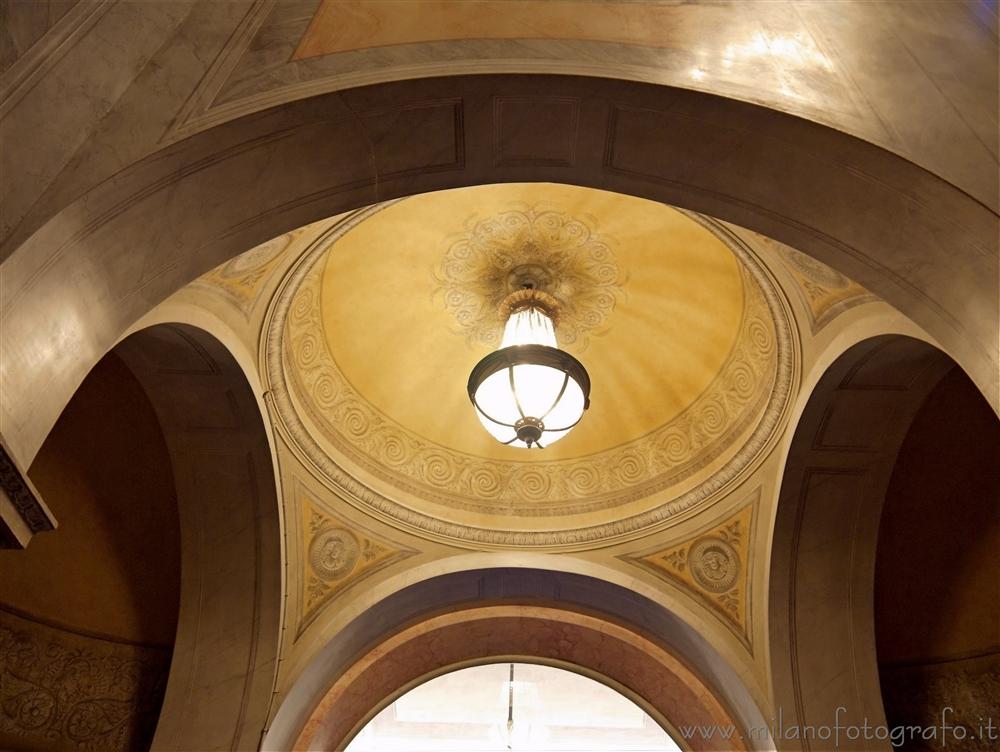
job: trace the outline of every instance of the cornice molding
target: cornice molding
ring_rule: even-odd
[[[30,482],[17,466],[4,447],[0,443],[0,548],[24,548],[35,533],[55,530],[56,521]]]

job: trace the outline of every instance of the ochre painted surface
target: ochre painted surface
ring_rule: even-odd
[[[60,418],[30,470],[30,476],[59,522],[58,530],[35,537],[26,550],[0,550],[0,604],[36,619],[85,633],[148,644],[172,645],[176,627],[180,579],[178,519],[171,464],[155,412],[138,382],[118,357],[110,353],[91,372]]]
[[[724,363],[738,334],[744,294],[737,259],[716,237],[677,211],[658,203],[606,192],[552,184],[491,185],[420,195],[388,207],[340,239],[329,252],[321,286],[323,323],[330,353],[351,385],[377,410],[410,431],[442,447],[482,457],[510,461],[550,461],[590,455],[636,439],[675,417],[707,388]],[[468,401],[465,382],[474,365],[497,345],[472,338],[457,316],[488,318],[497,333],[502,327],[486,285],[474,304],[449,306],[449,298],[460,297],[490,273],[490,259],[477,260],[499,250],[519,263],[520,244],[531,239],[527,231],[546,232],[548,217],[537,218],[534,228],[517,226],[505,235],[503,223],[514,223],[522,211],[551,212],[551,222],[571,222],[552,231],[566,236],[579,220],[580,232],[591,232],[590,242],[577,245],[563,239],[555,250],[575,255],[581,271],[598,264],[597,254],[610,253],[614,262],[596,273],[617,276],[601,293],[611,305],[585,300],[579,318],[596,318],[600,323],[574,342],[559,344],[582,361],[592,378],[592,405],[577,430],[537,455],[498,443],[484,431]],[[540,263],[551,265],[552,248],[541,248]],[[476,232],[478,222],[499,218],[494,227]]]
[[[715,221],[653,202],[591,189],[544,182],[473,187],[422,195],[374,206],[336,221],[307,247],[287,251],[296,258],[275,297],[264,334],[266,374],[277,414],[293,442],[334,482],[352,488],[360,502],[411,526],[475,544],[576,545],[642,530],[717,493],[759,455],[782,420],[795,364],[789,323],[778,292],[751,249]],[[496,308],[524,277],[560,301],[559,344],[582,361],[592,378],[591,405],[578,427],[557,444],[536,451],[502,446],[483,429],[466,394],[468,375],[477,362],[497,346],[502,323]]]
[[[755,506],[752,502],[723,521],[681,542],[658,548],[653,551],[622,557],[663,579],[680,585],[710,607],[730,625],[748,648],[750,647],[750,593],[751,547],[753,536],[753,518]]]

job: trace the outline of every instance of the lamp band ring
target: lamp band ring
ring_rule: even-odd
[[[467,389],[470,400],[475,405],[475,394],[479,387],[488,377],[501,370],[519,365],[530,364],[546,366],[565,373],[579,385],[584,397],[584,409],[589,408],[590,381],[589,376],[582,363],[565,351],[544,345],[529,344],[511,346],[497,350],[487,355],[476,364],[469,377]]]

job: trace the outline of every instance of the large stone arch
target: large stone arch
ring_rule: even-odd
[[[672,203],[743,225],[811,254],[866,285],[920,324],[967,370],[997,408],[996,213],[957,188],[900,157],[840,131],[769,109],[705,93],[619,80],[547,75],[485,75],[444,77],[374,85],[300,100],[219,125],[164,148],[115,174],[41,225],[4,263],[3,440],[18,466],[26,466],[84,374],[127,327],[176,288],[231,256],[307,222],[392,197],[473,184],[510,181],[556,181],[598,187]],[[537,129],[534,116],[544,104],[551,128]]]
[[[931,344],[911,337],[893,334],[871,337],[849,347],[824,372],[809,395],[790,443],[781,485],[772,540],[769,585],[770,654],[774,707],[789,738],[779,739],[779,749],[834,749],[890,749],[889,739],[865,738],[863,728],[885,727],[876,652],[873,595],[879,524],[886,492],[899,451],[912,422],[930,392],[956,364]],[[823,727],[831,736],[818,736]]]
[[[345,626],[314,654],[286,693],[263,742],[262,749],[335,748],[382,706],[416,683],[456,666],[513,656],[568,665],[606,681],[644,704],[661,722],[732,725],[746,738],[736,748],[773,749],[767,724],[742,679],[696,630],[665,608],[628,589],[592,576],[541,569],[508,567],[457,571],[420,580],[375,603]],[[717,739],[689,740],[695,749],[730,749],[733,743]]]
[[[258,402],[243,371],[227,348],[203,329],[184,324],[156,324],[129,335],[114,348],[140,382],[158,415],[173,468],[181,532],[181,590],[177,632],[164,701],[152,746],[154,750],[257,748],[268,714],[275,679],[281,615],[281,560],[280,513],[270,446]]]

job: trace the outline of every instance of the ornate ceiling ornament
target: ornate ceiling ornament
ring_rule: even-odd
[[[315,528],[314,536],[309,545],[309,564],[320,581],[334,581],[340,579],[355,568],[360,555],[360,545],[356,536],[350,531],[343,528],[324,526],[322,518],[318,516],[311,521],[311,526]]]
[[[866,303],[878,301],[879,298],[860,285],[841,273],[813,258],[788,247],[781,246],[781,258],[797,283],[796,291],[809,314],[811,330],[814,334],[847,310]]]
[[[692,577],[702,589],[714,593],[723,593],[731,590],[740,574],[740,558],[730,541],[737,537],[738,528],[731,531],[722,531],[723,536],[708,536],[698,539],[690,549],[689,558]]]
[[[692,213],[682,213],[720,240],[738,260],[743,289],[743,312],[731,351],[709,385],[688,407],[653,431],[603,451],[575,459],[523,462],[488,459],[438,445],[411,431],[371,405],[341,371],[327,347],[320,305],[323,258],[339,238],[395,202],[358,211],[324,232],[288,272],[265,321],[263,366],[275,413],[295,449],[341,497],[361,508],[423,535],[477,548],[494,546],[577,547],[634,536],[668,523],[674,516],[719,495],[756,466],[773,441],[782,422],[795,379],[796,349],[786,306],[769,274],[747,247],[720,224]],[[530,529],[512,529],[504,520],[535,520]],[[572,237],[593,237],[580,228]],[[616,299],[607,286],[600,294]],[[603,279],[622,279],[609,272]],[[469,332],[484,332],[470,324]]]
[[[528,284],[550,295],[559,303],[559,340],[564,345],[578,343],[585,346],[589,333],[600,333],[616,303],[624,294],[623,286],[627,277],[619,267],[608,239],[602,237],[584,220],[553,209],[531,206],[475,221],[464,234],[452,238],[435,275],[438,286],[436,290],[467,340],[494,347],[500,342],[503,324],[496,313],[504,298]]]
[[[11,741],[18,740],[17,749],[61,749],[122,751],[148,747],[154,732],[170,665],[171,648],[140,645],[63,629],[0,609],[0,738]]]
[[[298,629],[298,635],[316,618],[326,604],[353,585],[388,566],[416,553],[349,524],[335,516],[311,496],[299,482],[295,482],[295,497],[301,518],[301,549],[304,553],[300,577],[302,584],[299,611],[302,615]]]
[[[191,286],[207,290],[221,296],[236,308],[248,319],[262,292],[266,281],[275,270],[283,255],[301,231],[297,230],[263,243],[219,266],[192,282]]]
[[[759,493],[758,489],[753,493],[751,501],[722,521],[714,523],[682,541],[659,546],[652,550],[620,556],[622,560],[644,569],[661,579],[680,585],[719,616],[751,653],[750,600],[750,557]]]

